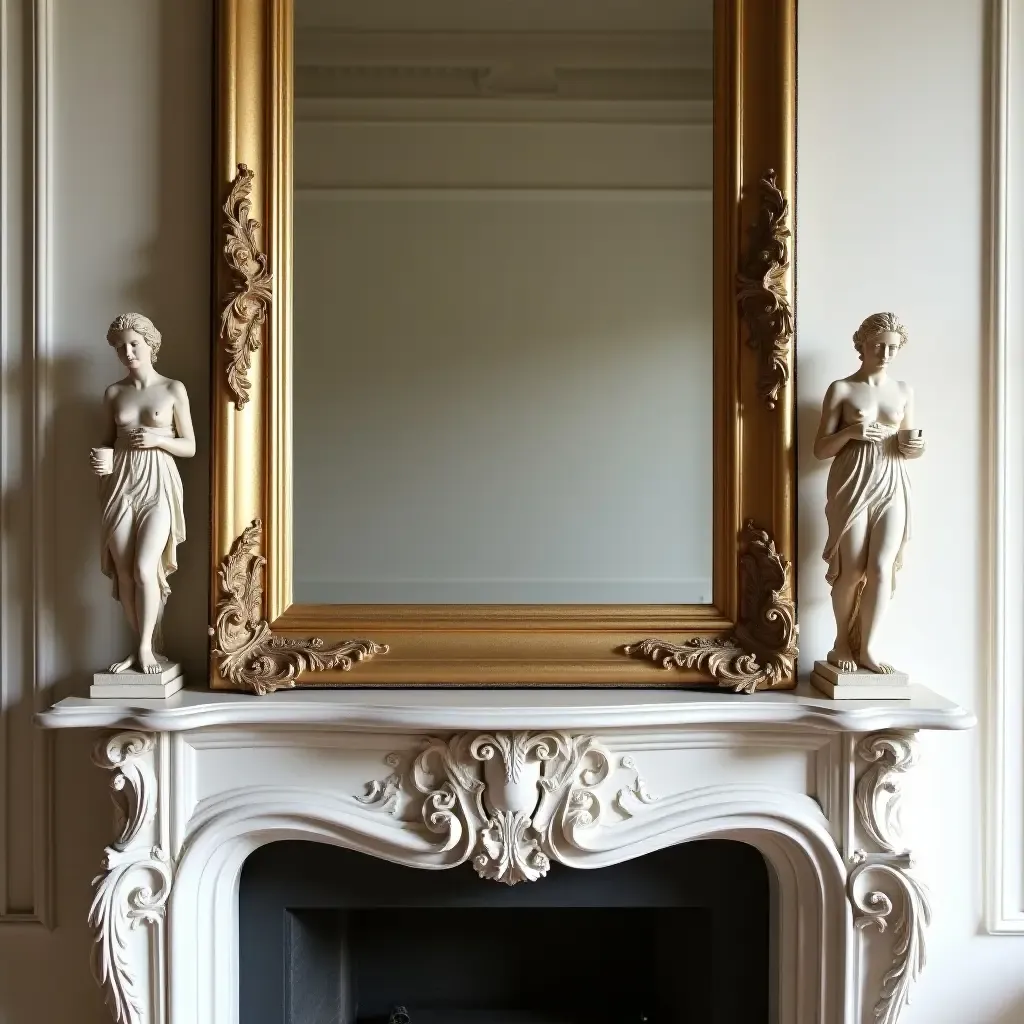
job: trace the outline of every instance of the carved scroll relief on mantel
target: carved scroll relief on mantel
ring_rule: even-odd
[[[115,1024],[146,1024],[152,1019],[140,990],[137,965],[129,951],[130,932],[146,925],[154,931],[155,948],[163,947],[165,914],[173,879],[173,868],[169,854],[153,824],[157,813],[157,784],[151,760],[157,741],[152,733],[124,732],[98,742],[93,756],[94,764],[113,773],[110,784],[117,817],[118,838],[104,850],[103,870],[93,881],[93,898],[87,919],[94,936],[92,966],[94,975],[101,988]]]
[[[391,753],[385,761],[395,770],[385,778],[368,783],[366,794],[355,799],[374,810],[395,816],[409,827],[437,836],[436,853],[452,855],[454,864],[470,859],[479,876],[512,885],[524,881],[535,881],[546,875],[553,860],[563,860],[562,849],[580,846],[580,832],[611,820],[631,817],[656,799],[650,794],[633,758],[625,755],[617,763],[609,751],[590,736],[575,736],[562,732],[461,733],[449,738],[426,737],[415,751]],[[627,773],[609,805],[605,785],[619,769]]]
[[[864,736],[856,746],[857,759],[866,765],[857,782],[854,799],[857,821],[867,840],[877,848],[874,852],[861,848],[853,852],[848,877],[848,892],[857,928],[864,931],[875,927],[881,934],[893,923],[893,945],[890,965],[883,977],[880,995],[873,1011],[877,1024],[896,1024],[910,999],[911,988],[926,965],[926,930],[932,918],[928,888],[913,874],[914,860],[903,839],[901,812],[904,775],[918,762],[915,734],[907,732],[883,732]],[[872,887],[868,880],[886,889]]]

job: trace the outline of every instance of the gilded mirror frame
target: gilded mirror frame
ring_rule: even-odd
[[[713,602],[689,606],[399,606],[297,605],[291,601],[291,248],[292,0],[217,0],[216,198],[216,308],[212,393],[211,688],[266,693],[284,687],[358,685],[715,685],[742,692],[795,686],[797,635],[794,584],[788,558],[794,550],[793,244],[790,201],[794,187],[795,0],[715,0],[714,205]]]

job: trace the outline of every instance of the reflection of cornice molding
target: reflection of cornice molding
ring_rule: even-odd
[[[712,33],[699,31],[614,33],[610,32],[356,32],[318,29],[297,31],[295,45],[295,66],[402,67],[476,67],[515,61],[541,62],[562,68],[697,68],[712,69]]]
[[[710,99],[712,95],[712,34],[704,32],[646,33],[370,33],[301,30],[296,36],[296,93],[298,97],[335,97],[484,98],[520,96],[571,99]]]
[[[574,123],[690,126],[710,128],[713,120],[713,106],[711,100],[658,100],[578,99],[550,98],[541,104],[530,98],[505,98],[499,103],[489,104],[483,116],[478,97],[390,98],[376,97],[300,96],[294,102],[295,123],[312,124],[318,123],[425,124],[478,123],[484,115],[488,124],[541,123]]]

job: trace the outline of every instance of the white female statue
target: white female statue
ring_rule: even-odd
[[[104,404],[109,426],[105,445],[92,449],[91,462],[94,472],[102,478],[101,568],[112,579],[114,598],[119,600],[139,644],[130,656],[110,666],[109,672],[120,673],[134,667],[149,675],[161,672],[165,666],[156,654],[156,640],[169,588],[166,578],[176,570],[176,546],[186,539],[181,482],[173,457],[193,457],[196,449],[186,389],[180,382],[163,376],[154,369],[161,343],[161,334],[147,317],[134,312],[118,315],[107,332],[107,340],[129,372],[126,377],[105,389]]]
[[[888,365],[907,340],[907,331],[896,315],[887,311],[867,317],[852,338],[863,364],[855,373],[831,384],[825,397],[813,454],[820,459],[832,459],[827,486],[826,516],[829,533],[824,552],[837,630],[835,643],[826,660],[843,672],[893,673],[893,668],[878,658],[876,648],[882,622],[895,587],[896,575],[902,564],[903,551],[911,533],[911,493],[905,460],[921,457],[926,447],[920,430],[914,428],[913,392],[906,383],[888,378]]]

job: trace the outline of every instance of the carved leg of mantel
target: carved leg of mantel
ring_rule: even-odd
[[[926,963],[925,933],[932,914],[926,886],[912,874],[913,859],[903,840],[900,815],[903,777],[917,762],[917,750],[914,732],[879,732],[863,737],[856,746],[856,760],[865,764],[857,780],[854,797],[857,821],[865,840],[876,849],[854,849],[847,883],[857,929],[875,927],[883,933],[892,922],[894,939],[892,963],[884,976],[872,1018],[882,1024],[896,1024],[909,999],[911,987]],[[886,891],[871,887],[885,883]]]
[[[116,1024],[153,1024],[164,1019],[164,913],[172,883],[172,868],[157,824],[156,736],[140,732],[121,732],[99,742],[94,750],[93,763],[112,772],[111,789],[120,836],[104,850],[103,872],[93,880],[94,893],[88,923],[94,934],[93,969]],[[148,943],[140,943],[131,933],[143,924],[150,925]]]

